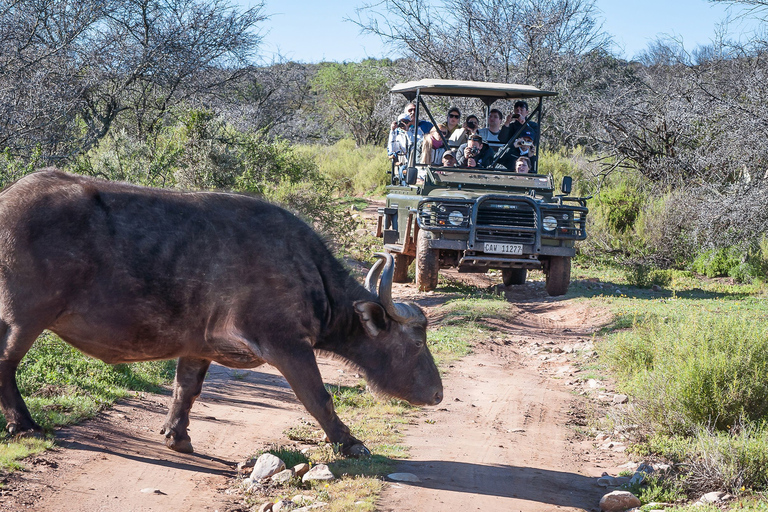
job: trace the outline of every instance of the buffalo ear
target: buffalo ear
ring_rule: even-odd
[[[377,337],[381,331],[385,330],[387,326],[386,313],[383,307],[379,303],[368,301],[355,301],[353,305],[362,325],[369,336],[373,338]]]

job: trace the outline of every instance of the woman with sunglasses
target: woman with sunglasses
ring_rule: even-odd
[[[461,127],[460,118],[461,114],[458,108],[452,106],[447,113],[447,117],[446,121],[448,136],[449,138],[457,130]]]

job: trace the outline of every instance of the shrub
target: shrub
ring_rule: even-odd
[[[32,172],[39,167],[42,163],[40,156],[40,151],[36,150],[31,157],[27,160],[20,159],[13,156],[10,150],[6,148],[3,152],[0,152],[0,189],[4,188],[27,174]]]
[[[262,196],[271,201],[280,203],[304,217],[339,247],[347,245],[356,226],[346,204],[339,196],[342,191],[341,182],[329,178],[321,173],[312,152],[299,151],[286,140],[267,137],[263,132],[243,133],[223,125],[206,111],[191,110],[180,115],[178,123],[165,129],[150,143],[133,139],[124,132],[113,131],[100,145],[75,161],[68,169],[72,172],[144,185],[203,190],[233,190]]]
[[[764,279],[768,270],[768,260],[765,248],[765,239],[764,236],[760,243],[754,244],[754,248],[745,252],[737,247],[725,247],[706,250],[698,255],[691,265],[691,269],[695,272],[710,277],[722,277],[729,276],[740,282],[750,282],[755,279]]]
[[[672,282],[673,276],[673,271],[662,269],[656,269],[649,265],[641,263],[637,263],[628,266],[625,272],[625,277],[629,285],[637,287],[646,288],[656,285],[664,287],[668,286]]]
[[[621,387],[634,397],[633,421],[644,425],[649,431],[670,434],[687,434],[706,424],[723,432],[742,419],[753,421],[768,418],[768,381],[764,378],[768,371],[768,325],[746,313],[735,315],[719,309],[715,312],[693,311],[678,319],[650,316],[635,324],[632,330],[615,334],[599,347],[608,365],[618,373]]]

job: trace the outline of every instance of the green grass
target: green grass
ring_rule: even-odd
[[[600,282],[609,284],[603,292],[581,284],[577,285],[578,294],[611,309],[615,316],[596,345],[602,370],[616,380],[617,388],[630,396],[630,407],[618,419],[639,426],[632,452],[641,457],[662,458],[678,464],[678,472],[665,478],[657,478],[641,488],[635,489],[642,501],[673,501],[681,496],[696,498],[708,491],[721,490],[736,494],[768,491],[768,307],[765,285],[758,283],[741,285],[725,280],[702,279],[689,272],[674,272],[662,293],[631,286],[616,273],[614,283],[603,277]],[[734,509],[759,510],[752,505]],[[612,292],[615,285],[622,293]]]
[[[370,194],[382,194],[389,178],[387,172],[390,168],[390,162],[383,147],[373,146],[356,147],[354,141],[347,139],[343,139],[331,146],[311,145],[295,146],[297,153],[311,156],[317,164],[321,174],[339,184],[341,189],[347,193],[359,195]]]
[[[257,506],[265,501],[275,501],[303,493],[330,504],[325,510],[339,511],[354,510],[374,511],[376,500],[382,489],[384,476],[393,471],[397,460],[408,456],[407,449],[402,443],[403,431],[417,409],[398,399],[381,399],[370,393],[363,382],[355,386],[346,386],[335,384],[326,384],[326,388],[333,398],[334,406],[339,416],[350,429],[353,436],[364,441],[372,454],[370,458],[356,459],[341,456],[336,446],[321,442],[306,456],[293,447],[279,447],[266,450],[278,456],[290,467],[306,460],[311,464],[326,463],[338,479],[328,483],[303,484],[299,479],[294,479],[285,487],[268,489],[246,496],[245,501],[248,506]],[[287,430],[286,434],[290,439],[315,445],[324,435],[315,421],[302,420],[299,424]]]
[[[53,441],[47,439],[27,438],[23,438],[16,441],[0,443],[0,472],[6,472],[23,469],[24,467],[20,460],[32,455],[42,452],[53,447]]]
[[[72,424],[91,417],[104,408],[135,391],[159,391],[161,386],[172,381],[176,361],[165,361],[128,364],[110,365],[84,355],[47,331],[39,337],[21,363],[17,372],[17,383],[33,417],[44,429],[49,430],[55,427]],[[13,463],[7,462],[24,456],[25,441],[0,444],[0,472],[14,469]],[[6,419],[0,416],[0,429],[5,429]]]

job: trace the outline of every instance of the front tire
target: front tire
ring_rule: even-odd
[[[527,276],[527,269],[521,268],[509,268],[507,269],[502,269],[502,279],[504,286],[521,285],[525,283]]]
[[[571,261],[571,257],[552,256],[549,261],[549,268],[546,277],[546,283],[545,287],[547,292],[550,296],[559,296],[564,295],[567,291],[570,283]]]
[[[429,240],[426,237],[426,231],[420,230],[418,234],[416,256],[416,285],[420,291],[431,291],[437,288],[439,268],[439,250],[430,248],[428,244]]]

